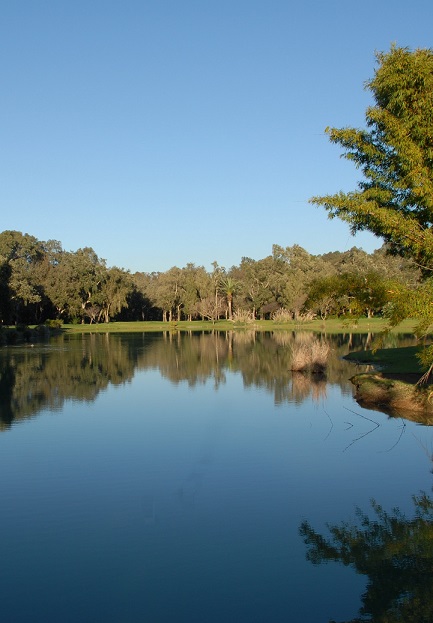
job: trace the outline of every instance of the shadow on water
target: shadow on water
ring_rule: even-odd
[[[118,385],[131,381],[137,371],[155,369],[173,384],[186,383],[191,387],[213,381],[215,389],[226,383],[227,372],[241,374],[245,387],[259,387],[272,394],[275,404],[290,402],[300,404],[309,397],[317,401],[326,396],[327,387],[331,384],[339,385],[343,394],[352,395],[353,389],[349,379],[356,370],[354,364],[341,359],[348,352],[365,348],[371,343],[372,336],[347,334],[315,337],[312,333],[292,332],[258,333],[254,331],[236,332],[222,332],[139,334],[119,334],[61,335],[33,348],[22,346],[2,348],[0,352],[0,428],[7,428],[14,422],[34,416],[44,409],[55,411],[61,409],[66,400],[93,401],[99,393],[110,385]],[[326,341],[331,347],[325,375],[290,372],[293,345],[315,339]],[[398,342],[413,343],[413,339],[406,337]]]

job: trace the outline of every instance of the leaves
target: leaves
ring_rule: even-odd
[[[431,229],[433,222],[433,50],[411,50],[393,46],[389,53],[378,53],[377,58],[379,66],[376,70],[374,78],[366,84],[373,95],[376,104],[366,110],[366,129],[342,128],[326,128],[330,141],[343,147],[343,157],[350,160],[362,171],[364,178],[359,182],[357,190],[347,193],[340,192],[333,195],[312,197],[311,203],[325,207],[331,218],[337,217],[349,223],[353,233],[362,230],[367,230],[384,239],[390,245],[390,250],[413,258],[425,269],[433,269],[433,235]]]

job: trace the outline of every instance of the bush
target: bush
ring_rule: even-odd
[[[294,318],[295,322],[300,323],[306,323],[311,322],[318,316],[311,310],[304,313],[299,313],[295,314]]]
[[[60,329],[62,326],[62,320],[58,319],[48,319],[45,321],[45,325],[50,328],[55,329]]]
[[[293,319],[293,314],[290,310],[282,308],[281,308],[272,313],[271,317],[274,322],[291,322]]]
[[[242,309],[238,309],[234,311],[233,316],[233,321],[236,323],[250,323],[254,322],[255,319],[253,313],[247,310]]]
[[[310,371],[316,373],[322,373],[325,371],[330,351],[330,347],[329,344],[318,339],[315,338],[308,342],[293,343],[292,349],[291,371]]]

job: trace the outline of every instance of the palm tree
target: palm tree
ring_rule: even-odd
[[[229,276],[224,278],[220,282],[220,289],[224,294],[226,298],[227,302],[228,312],[228,319],[232,320],[233,316],[232,309],[233,296],[239,286],[238,282]]]

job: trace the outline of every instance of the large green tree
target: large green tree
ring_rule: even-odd
[[[99,300],[101,308],[100,315],[104,320],[107,324],[112,317],[119,313],[128,306],[128,296],[131,292],[133,288],[132,276],[126,271],[117,267],[108,268],[101,283],[101,288]]]
[[[344,128],[326,128],[331,142],[342,146],[344,157],[351,161],[362,171],[363,177],[355,191],[312,197],[311,203],[325,207],[331,217],[337,217],[349,223],[353,232],[367,230],[384,239],[389,245],[392,252],[411,257],[427,272],[433,269],[433,49],[411,49],[392,46],[389,52],[376,54],[378,66],[373,77],[365,86],[373,94],[374,104],[366,110],[366,129]]]
[[[1,269],[0,274],[2,295],[4,299],[1,304],[3,319],[7,322],[18,322],[27,321],[30,310],[36,314],[35,307],[41,303],[43,296],[42,288],[40,283],[41,273],[40,268],[43,264],[45,253],[44,244],[31,235],[9,230],[0,233],[0,263]]]

